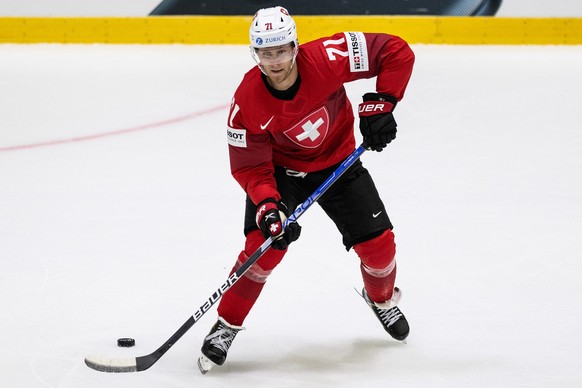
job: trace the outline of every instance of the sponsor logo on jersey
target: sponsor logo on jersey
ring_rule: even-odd
[[[362,32],[344,32],[346,39],[348,51],[348,55],[350,63],[350,72],[360,72],[369,71],[369,61],[366,41],[365,36]]]
[[[227,134],[228,144],[232,146],[245,148],[247,147],[246,134],[246,130],[242,129],[238,129],[228,128],[227,130]]]
[[[306,148],[316,148],[320,146],[327,135],[329,128],[329,114],[326,108],[323,105],[322,107],[308,115],[292,128],[283,132],[291,141],[300,146]]]

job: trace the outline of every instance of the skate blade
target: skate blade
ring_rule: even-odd
[[[209,359],[205,356],[201,355],[198,359],[197,363],[200,371],[203,374],[205,374],[213,368],[215,364]]]

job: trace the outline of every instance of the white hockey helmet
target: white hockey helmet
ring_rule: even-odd
[[[280,6],[261,9],[255,14],[250,27],[250,38],[251,48],[256,49],[281,46],[293,42],[294,48],[298,48],[298,43],[295,22],[286,9]]]

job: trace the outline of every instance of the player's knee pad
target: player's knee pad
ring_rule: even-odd
[[[372,239],[355,245],[354,248],[360,259],[364,270],[374,277],[383,277],[387,276],[394,271],[396,264],[395,259],[395,244],[393,230],[387,229],[384,233]]]
[[[245,276],[252,280],[263,284],[272,271],[281,261],[285,255],[286,251],[272,249],[268,249],[256,263],[250,267]],[[256,251],[265,240],[262,234],[259,230],[254,230],[249,232],[245,243],[245,250],[240,253],[237,265],[240,266],[243,262],[247,260],[250,255]]]

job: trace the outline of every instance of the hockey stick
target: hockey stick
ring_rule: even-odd
[[[268,238],[221,286],[209,297],[179,329],[162,345],[155,351],[147,355],[129,358],[109,358],[89,356],[85,358],[85,362],[88,367],[98,371],[116,373],[144,371],[149,368],[156,362],[191,328],[220,298],[229,288],[233,286],[262,255],[269,249],[273,242],[273,238]],[[295,210],[284,223],[284,229],[292,222],[296,222],[299,217],[326,192],[359,157],[365,150],[365,144],[362,144],[350,154],[334,172],[301,204]]]

